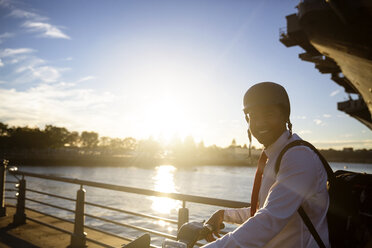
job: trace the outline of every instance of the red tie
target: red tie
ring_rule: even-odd
[[[251,200],[251,216],[254,216],[255,213],[258,205],[258,197],[260,189],[262,176],[264,168],[266,164],[267,158],[267,156],[264,151],[263,151],[260,156],[260,157],[258,161],[258,166],[256,171],[254,183],[252,191]]]

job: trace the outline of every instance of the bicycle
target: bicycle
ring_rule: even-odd
[[[182,225],[177,234],[176,240],[165,239],[162,244],[162,248],[193,248],[197,241],[203,239],[209,234],[213,232],[212,226],[203,222],[189,222]],[[150,243],[151,239],[149,234],[146,233],[128,244],[121,247],[124,248],[146,248],[150,247]],[[222,222],[221,229],[224,229],[224,224]]]

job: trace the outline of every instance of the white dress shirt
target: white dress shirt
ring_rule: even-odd
[[[265,167],[259,194],[259,208],[253,217],[250,216],[250,208],[230,209],[225,209],[224,221],[239,224],[241,224],[238,228],[212,243],[208,244],[202,247],[209,248],[266,247],[304,248],[319,247],[303,221],[297,211],[301,204],[324,243],[326,247],[330,247],[328,235],[328,228],[326,216],[329,203],[329,198],[327,190],[327,175],[322,163],[319,158],[310,148],[303,146],[296,146],[288,150],[283,156],[278,174],[275,173],[275,162],[281,150],[289,143],[300,138],[298,135],[294,134],[289,139],[289,132],[285,131],[274,143],[264,150],[268,157],[268,161]]]

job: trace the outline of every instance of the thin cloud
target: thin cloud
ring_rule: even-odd
[[[15,70],[16,73],[21,74],[21,78],[28,78],[28,81],[41,80],[46,83],[50,83],[57,82],[61,77],[61,69],[50,66],[44,65],[38,65],[34,66],[22,66]]]
[[[47,20],[48,18],[41,16],[33,12],[31,12],[19,9],[13,9],[9,15],[9,16],[17,18],[25,19],[40,20]]]
[[[323,121],[319,119],[315,119],[313,120],[316,125],[322,125],[323,123]]]
[[[67,35],[65,34],[57,27],[48,23],[42,22],[38,22],[26,21],[22,26],[26,28],[31,32],[40,32],[42,37],[55,38],[68,39],[72,39]]]
[[[8,0],[0,0],[0,6],[5,7],[10,7],[11,5],[10,6],[10,1]]]
[[[7,7],[10,11],[9,16],[14,18],[23,19],[27,20],[21,25],[26,29],[31,32],[41,33],[40,35],[41,37],[54,38],[67,39],[71,39],[69,36],[61,31],[60,28],[47,22],[49,18],[40,15],[32,11],[23,10],[16,7],[8,1],[0,0],[0,6]]]
[[[0,67],[3,67],[4,65],[4,64],[0,58]]]
[[[93,76],[87,76],[85,77],[84,77],[80,79],[77,81],[76,82],[76,83],[80,83],[86,81],[92,80],[96,78]]]
[[[342,91],[339,89],[337,90],[336,90],[330,93],[330,97],[332,97],[340,93]]]
[[[61,77],[64,71],[68,70],[68,68],[60,68],[48,65],[46,61],[37,57],[33,55],[26,57],[22,57],[21,60],[17,63],[15,69],[14,67],[14,71],[18,76],[13,81],[13,83],[27,83],[32,82],[38,80],[46,83],[50,83],[57,82]],[[15,59],[19,59],[21,58],[16,57]]]
[[[14,36],[14,34],[12,33],[6,32],[2,34],[0,34],[0,39],[3,38],[9,38]]]
[[[372,140],[370,139],[366,139],[364,140],[337,140],[317,141],[312,141],[312,142],[315,146],[320,147],[326,148],[329,147],[338,148],[342,148],[346,146],[351,146],[355,148],[372,148]]]
[[[301,130],[298,132],[300,135],[305,134],[310,134],[313,132],[309,130]]]
[[[6,33],[0,34],[0,39],[13,37],[15,35],[13,33],[5,32]]]
[[[330,118],[332,116],[328,114],[323,114],[323,117],[326,118]]]
[[[29,48],[24,48],[12,49],[8,48],[6,49],[0,50],[0,58],[9,57],[10,57],[21,54],[26,54],[34,52],[36,50]]]
[[[75,129],[81,126],[86,127],[86,123],[92,123],[103,124],[100,126],[105,126],[109,125],[110,120],[107,109],[109,109],[114,97],[111,93],[102,93],[96,92],[90,89],[78,89],[66,84],[62,83],[53,85],[47,84],[42,84],[24,91],[18,91],[14,89],[0,89],[0,99],[2,99],[2,106],[0,109],[0,120],[11,125],[31,125],[42,126],[46,124],[54,123]],[[94,127],[95,124],[90,127]]]
[[[4,40],[14,36],[14,34],[12,33],[6,32],[2,34],[0,34],[0,43],[1,45],[4,41]]]
[[[11,69],[15,72],[14,76],[15,76],[11,83],[19,84],[19,83],[23,84],[38,81],[38,83],[42,82],[49,83],[60,81],[63,72],[70,70],[70,68],[62,68],[49,65],[46,61],[30,53],[34,51],[34,50],[27,48],[21,48],[17,49],[8,49],[0,50],[0,59],[3,64],[10,64],[12,65]]]
[[[48,83],[55,82],[59,79],[61,75],[58,69],[55,68],[50,66],[42,66],[38,67],[34,67],[36,68],[30,67],[28,68],[32,73],[34,77],[41,79],[43,81]]]
[[[10,60],[9,63],[12,64],[16,64],[25,59],[27,58],[25,56],[21,56]]]
[[[306,116],[297,116],[294,118],[298,119],[302,119],[303,120],[307,118]]]
[[[341,137],[348,138],[353,136],[353,134],[347,133],[348,134],[343,134],[339,136]]]

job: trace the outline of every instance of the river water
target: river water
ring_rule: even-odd
[[[229,166],[196,166],[185,169],[180,169],[170,165],[163,165],[150,169],[135,167],[80,167],[58,166],[49,167],[21,166],[18,170],[44,174],[66,177],[99,182],[166,192],[170,192],[239,201],[249,202],[256,168],[251,167]],[[164,198],[145,196],[100,189],[86,186],[86,201],[131,211],[176,219],[178,214],[177,209],[183,204],[179,201]],[[176,235],[177,227],[176,225],[154,220],[144,219],[99,208],[87,206],[86,213],[133,225],[154,229]],[[27,188],[38,190],[71,198],[75,198],[79,186],[71,184],[26,177]],[[87,225],[103,229],[127,237],[133,238],[141,234],[134,230],[120,227],[87,217],[85,221]],[[218,207],[206,205],[187,203],[186,207],[189,208],[190,220],[201,221],[207,219]],[[71,213],[42,205],[26,200],[26,206],[46,212],[66,219],[73,220],[75,216]],[[35,193],[27,192],[27,198],[35,199],[74,210],[74,203]],[[335,170],[343,169],[352,171],[372,173],[372,164],[335,163],[331,163],[331,167]],[[162,238],[153,236],[152,240],[156,245],[160,245]],[[230,230],[235,227],[229,225],[226,230]],[[13,193],[7,192],[9,196]]]

